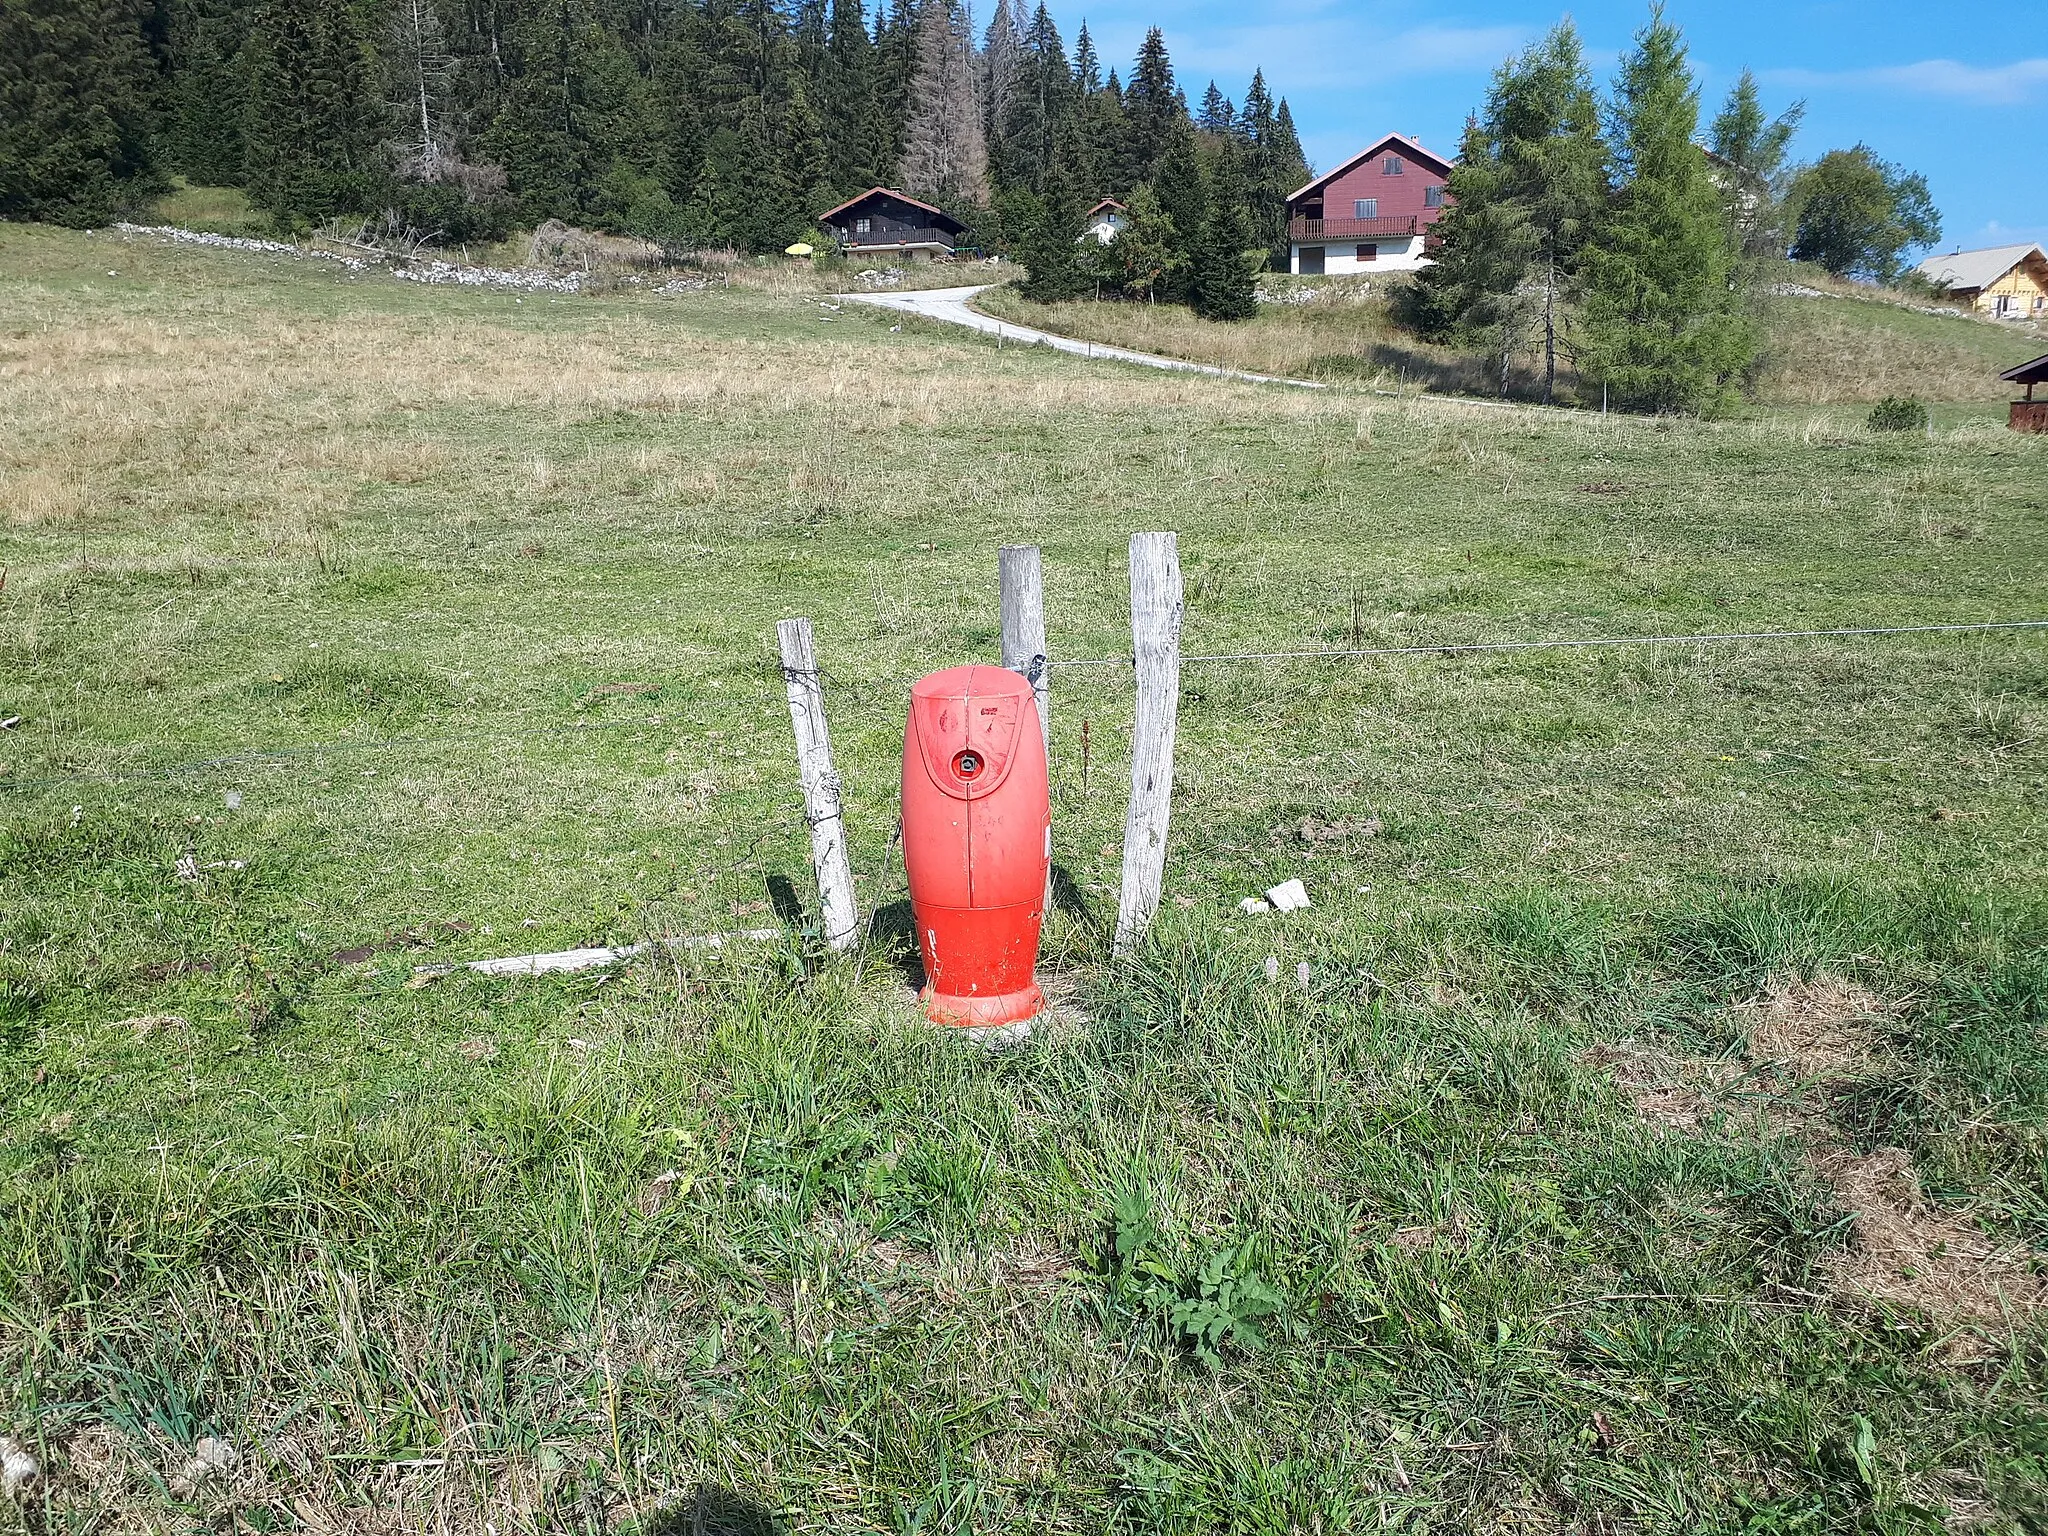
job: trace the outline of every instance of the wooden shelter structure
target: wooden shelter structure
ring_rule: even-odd
[[[2001,379],[2025,386],[2024,399],[2011,402],[2009,424],[2013,430],[2033,434],[2048,434],[2048,399],[2035,401],[2034,392],[2036,384],[2048,384],[2048,354],[2001,373]]]
[[[893,189],[876,186],[817,216],[818,222],[848,255],[898,255],[909,261],[951,258],[966,224],[937,207]]]

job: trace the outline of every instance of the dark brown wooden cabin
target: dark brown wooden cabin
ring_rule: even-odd
[[[847,254],[901,255],[910,260],[928,260],[953,255],[958,237],[966,230],[964,223],[936,207],[892,189],[877,186],[817,216],[818,222]]]
[[[2036,401],[2034,397],[2035,384],[2048,383],[2048,354],[2000,374],[2001,379],[2026,386],[2024,399],[2011,402],[2009,424],[2013,430],[2033,434],[2048,434],[2048,400]]]

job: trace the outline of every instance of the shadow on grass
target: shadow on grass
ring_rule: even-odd
[[[731,1490],[705,1485],[674,1506],[654,1514],[639,1528],[640,1536],[783,1536],[787,1528],[772,1512],[758,1502]]]

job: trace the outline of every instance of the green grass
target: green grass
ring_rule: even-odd
[[[1965,1309],[1849,1284],[1865,1245],[1828,1160],[1905,1147],[1939,1216],[2034,1263],[2048,1246],[2044,784],[2048,641],[2025,634],[1187,667],[1164,920],[1141,954],[1109,960],[1130,684],[1115,667],[1054,674],[1054,797],[1060,892],[1044,965],[1071,1018],[1028,1048],[992,1056],[922,1027],[907,994],[894,790],[908,677],[996,652],[995,546],[1041,543],[1056,657],[1127,649],[1122,551],[1133,529],[1180,530],[1190,651],[2042,617],[2048,449],[1969,418],[1900,440],[1824,414],[1712,425],[1487,412],[1442,401],[1272,390],[1088,364],[764,289],[570,299],[425,289],[316,264],[0,225],[0,719],[0,987],[0,1422],[48,1463],[29,1526],[909,1531],[1784,1530],[2037,1529],[2048,1516],[2048,1342],[2021,1261]],[[771,626],[814,617],[870,943],[828,963],[804,941],[557,980],[408,983],[417,964],[769,922],[784,879],[808,902],[805,842]],[[1849,1067],[1796,1075],[1753,1047],[1754,1022],[1791,977],[1839,978],[1878,997]],[[1299,874],[1317,906],[1287,919],[1243,917],[1237,899]],[[1652,1067],[1701,1101],[1685,1125],[1638,1110]],[[242,1460],[194,1489],[180,1475],[207,1434]]]
[[[153,200],[138,221],[143,223],[174,225],[193,230],[238,237],[276,238],[277,230],[273,219],[256,208],[242,189],[190,185],[183,177],[174,177],[171,190]]]

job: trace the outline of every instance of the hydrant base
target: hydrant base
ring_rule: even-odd
[[[1014,1024],[1034,1018],[1046,1008],[1043,992],[1035,981],[1027,987],[1010,993],[986,995],[952,996],[939,994],[928,984],[919,997],[927,1018],[933,1023],[950,1027],[981,1028]]]

